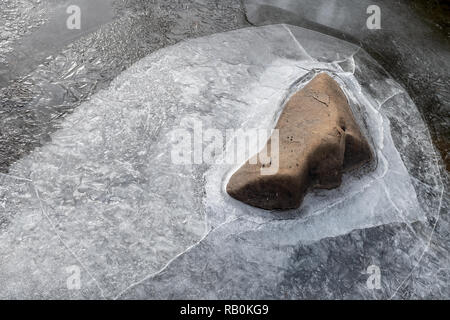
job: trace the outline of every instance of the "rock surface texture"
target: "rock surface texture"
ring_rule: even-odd
[[[346,97],[336,82],[326,73],[320,73],[302,89],[293,95],[287,103],[276,125],[279,137],[279,156],[272,148],[274,137],[270,138],[262,152],[269,149],[271,162],[277,157],[276,163],[278,170],[273,174],[263,174],[261,170],[266,164],[261,163],[262,156],[253,165],[249,159],[237,172],[232,175],[227,186],[227,192],[234,198],[253,206],[265,209],[290,209],[299,207],[308,188],[312,187],[326,189],[337,188],[341,183],[342,172],[360,166],[372,158],[370,147],[354,119]]]

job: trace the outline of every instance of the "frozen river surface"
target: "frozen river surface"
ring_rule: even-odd
[[[430,134],[410,97],[363,49],[338,39],[287,24],[232,31],[187,41],[159,50],[137,62],[113,80],[110,86],[100,91],[65,118],[47,142],[10,166],[8,174],[0,174],[0,298],[330,298],[423,297],[449,296],[448,277],[448,237],[436,224],[445,230],[449,222],[439,216],[448,206],[448,199]],[[231,199],[224,191],[225,180],[236,166],[223,164],[219,155],[215,165],[178,165],[171,162],[172,131],[181,128],[191,130],[190,124],[200,121],[205,129],[272,128],[287,96],[320,72],[327,72],[337,80],[345,91],[357,120],[371,143],[377,159],[371,165],[346,175],[340,189],[316,191],[308,195],[300,209],[282,213],[251,208]],[[375,291],[367,286],[367,267],[376,265],[382,270],[381,289]],[[80,270],[81,287],[74,291],[67,285],[73,270]]]

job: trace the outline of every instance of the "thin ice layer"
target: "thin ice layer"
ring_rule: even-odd
[[[372,97],[360,87],[350,69],[341,68],[342,60],[355,67],[353,55],[359,49],[338,40],[299,28],[277,25],[261,28],[249,28],[188,41],[159,51],[138,62],[118,77],[108,89],[100,92],[69,116],[49,143],[13,165],[10,171],[11,175],[28,179],[33,186],[27,190],[14,179],[5,180],[4,208],[11,223],[1,230],[0,255],[7,257],[8,264],[0,264],[0,275],[13,265],[26,265],[33,259],[34,269],[40,270],[57,264],[63,266],[80,265],[88,283],[84,285],[106,297],[121,296],[143,281],[148,281],[168,264],[172,267],[187,270],[178,257],[194,252],[198,257],[189,268],[195,274],[209,258],[210,250],[203,250],[197,243],[210,242],[217,257],[232,251],[237,258],[229,260],[228,274],[245,273],[242,264],[249,258],[256,263],[270,260],[272,266],[257,268],[252,289],[257,290],[268,279],[265,285],[277,284],[277,269],[284,267],[290,250],[277,251],[279,247],[311,242],[348,233],[353,230],[394,222],[411,222],[424,219],[426,214],[420,206],[409,174],[393,142],[388,119],[376,101],[383,101],[402,88],[388,79],[377,81]],[[300,209],[282,217],[240,204],[226,195],[224,186],[230,173],[238,166],[220,164],[176,165],[171,161],[172,131],[181,128],[192,130],[191,123],[201,123],[204,129],[272,128],[287,96],[320,71],[328,72],[339,82],[347,95],[356,117],[376,152],[377,161],[375,167],[345,175],[342,186],[336,190],[316,192],[308,196]],[[5,297],[22,297],[29,286],[47,284],[38,294],[42,297],[50,297],[67,285],[62,272],[58,281],[51,281],[48,274],[36,272],[22,284],[20,272],[4,278],[1,295]],[[38,214],[45,215],[48,224],[33,227],[33,240],[24,244],[21,237],[30,233],[22,228],[22,221]],[[179,272],[184,278],[165,293],[180,292],[192,285],[187,274]],[[246,243],[220,241],[223,234],[235,237],[238,233],[245,235]],[[42,252],[31,257],[17,247],[25,246],[34,252]],[[429,136],[418,136],[419,144],[430,145]],[[206,287],[197,292],[202,297],[212,296]],[[48,241],[48,228],[57,234],[56,240]],[[71,254],[66,257],[60,255],[61,244]],[[217,286],[227,279],[219,277]],[[84,297],[93,297],[89,289]],[[270,257],[260,252],[273,252]],[[234,290],[245,290],[237,285]],[[328,55],[333,49],[337,55]],[[314,43],[315,51],[308,48]],[[433,167],[430,159],[424,160]]]

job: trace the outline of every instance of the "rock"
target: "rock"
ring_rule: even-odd
[[[227,186],[227,191],[229,195],[236,199],[253,206],[265,209],[290,209],[299,207],[309,187],[330,189],[338,187],[341,183],[341,178],[344,171],[358,167],[372,159],[372,153],[369,145],[355,121],[345,95],[336,82],[327,73],[320,73],[302,89],[293,95],[287,103],[279,119],[275,129],[278,129],[278,139],[273,135],[268,141],[265,149],[259,153],[257,161],[248,161],[232,175]],[[272,174],[262,172],[267,166],[278,167]],[[261,163],[262,153],[269,155],[270,163]],[[271,149],[271,145],[279,140],[279,152]]]

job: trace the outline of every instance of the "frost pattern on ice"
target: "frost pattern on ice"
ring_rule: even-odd
[[[360,85],[354,74],[356,68],[363,68],[371,62],[357,64],[354,56],[360,48],[334,38],[292,26],[278,25],[244,29],[188,41],[161,50],[143,59],[117,77],[109,88],[98,93],[67,117],[60,130],[52,135],[52,141],[11,166],[10,175],[27,179],[3,178],[1,207],[12,222],[0,231],[0,256],[5,257],[0,264],[1,281],[0,297],[21,297],[32,291],[37,297],[66,293],[64,267],[81,263],[85,272],[83,296],[112,298],[162,270],[168,264],[207,237],[214,242],[219,226],[223,234],[250,234],[247,244],[277,248],[345,234],[353,230],[395,222],[412,222],[424,219],[431,211],[422,204],[426,200],[435,205],[434,198],[423,199],[416,193],[414,179],[437,188],[440,183],[429,177],[439,170],[430,158],[422,159],[430,173],[424,176],[409,174],[417,162],[411,158],[402,159],[392,138],[390,120],[395,118],[402,127],[405,118],[399,110],[392,110],[390,103],[401,98],[412,113],[417,112],[408,95],[390,79],[375,79],[369,90]],[[318,190],[308,194],[301,208],[287,213],[269,212],[247,206],[228,197],[223,188],[236,165],[176,165],[171,162],[171,131],[180,127],[185,119],[202,121],[203,127],[225,130],[232,128],[272,128],[288,96],[321,71],[329,72],[344,88],[356,117],[376,152],[376,164],[345,175],[342,186],[332,191]],[[416,124],[422,129],[414,138],[420,148],[430,148],[429,136],[419,119]],[[271,264],[282,267],[287,258],[286,252],[278,252]],[[42,212],[52,221],[50,226],[43,220]],[[11,271],[15,265],[22,266],[16,273]],[[52,282],[45,269],[52,270]],[[27,227],[34,217],[39,221]],[[219,252],[222,241],[216,241]]]

